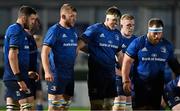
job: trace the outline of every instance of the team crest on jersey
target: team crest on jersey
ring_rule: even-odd
[[[52,91],[56,91],[57,89],[57,87],[56,86],[52,86],[51,89]]]
[[[101,38],[105,38],[105,36],[103,33],[101,34],[100,35]]]
[[[119,35],[117,33],[115,36],[116,41],[117,40],[119,40]]]
[[[63,34],[62,37],[65,38],[68,36],[65,34]]]
[[[150,55],[153,57],[157,57],[157,55],[158,54],[154,53]]]
[[[114,43],[110,40],[107,42],[110,44]]]
[[[161,47],[161,51],[162,53],[166,53],[167,51],[165,47]]]
[[[20,93],[20,91],[16,91],[16,96],[21,96]]]
[[[25,40],[27,40],[27,37],[25,37]]]
[[[126,45],[124,44],[123,43],[121,47],[123,48],[126,48]]]
[[[141,51],[143,52],[148,51],[146,47],[144,47]]]
[[[72,39],[69,41],[72,43],[75,41]]]

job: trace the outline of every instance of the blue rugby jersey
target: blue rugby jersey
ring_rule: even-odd
[[[110,77],[115,74],[115,54],[119,51],[121,50],[122,41],[122,37],[120,33],[117,29],[113,30],[111,30],[108,28],[102,23],[99,23],[89,26],[83,34],[82,36],[87,42],[88,40],[88,50],[90,55],[88,60],[92,62],[89,62],[89,67],[92,66],[97,63],[100,64],[100,67],[99,67],[94,70],[100,70],[98,71],[105,72],[100,76],[105,76]],[[94,64],[93,62],[94,60]]]
[[[25,31],[21,25],[17,23],[16,23],[9,26],[6,31],[4,43],[4,71],[3,80],[16,80],[14,75],[12,71],[10,66],[8,57],[9,53],[9,49],[10,47],[14,47],[18,48],[19,52],[18,54],[18,58],[19,68],[21,73],[23,77],[23,79],[28,79],[28,75],[29,61],[29,44],[27,36]]]
[[[50,64],[50,68],[55,77],[68,78],[68,79],[73,78],[74,78],[74,65],[76,56],[77,40],[78,38],[74,28],[65,28],[60,25],[58,23],[49,28],[49,29],[46,35],[44,40],[43,45],[47,45],[52,48],[51,49],[49,56]]]
[[[36,42],[33,36],[28,34],[27,36],[28,36],[29,43],[30,53],[29,51],[30,55],[28,56],[30,56],[29,69],[29,71],[33,71],[37,72],[37,61],[38,51]]]
[[[122,51],[124,54],[126,50],[131,42],[136,38],[138,37],[134,35],[133,35],[129,38],[122,36],[123,42],[122,47],[121,45],[122,49]]]
[[[136,70],[137,75],[142,79],[146,80],[147,79],[151,78],[155,78],[161,74],[164,74],[161,72],[164,72],[166,63],[167,62],[172,59],[174,58],[173,50],[173,46],[168,41],[163,38],[158,44],[154,45],[149,42],[146,35],[143,36],[138,38],[137,38],[130,44],[126,51],[126,54],[135,59],[135,65],[134,67]],[[133,73],[135,73],[134,71]]]

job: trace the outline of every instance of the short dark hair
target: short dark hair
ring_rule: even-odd
[[[117,17],[121,17],[121,13],[119,9],[115,6],[111,6],[113,7],[110,7],[107,9],[105,14],[108,15],[108,14],[112,15],[116,15]]]
[[[152,27],[154,25],[157,27],[164,27],[163,21],[159,18],[151,18],[148,23],[148,27]]]
[[[32,14],[36,14],[37,12],[31,7],[23,5],[23,6],[20,7],[18,13],[18,17],[23,16],[27,16],[27,17],[31,15]]]

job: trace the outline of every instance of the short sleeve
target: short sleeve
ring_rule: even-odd
[[[82,35],[81,38],[84,40],[89,41],[95,36],[97,28],[97,26],[91,25],[93,26],[89,26]]]
[[[135,58],[137,56],[138,50],[138,44],[140,44],[139,41],[139,39],[136,39],[132,41],[129,45],[125,53],[132,58]]]
[[[49,29],[46,35],[45,36],[43,43],[43,45],[46,45],[51,47],[55,44],[56,40],[56,35],[55,30]]]
[[[10,28],[8,32],[9,32],[9,44],[11,48],[13,47],[14,48],[18,48],[20,43],[20,29],[19,28],[13,29],[15,28]]]

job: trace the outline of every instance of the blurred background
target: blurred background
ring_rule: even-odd
[[[70,3],[76,7],[78,11],[78,16],[76,26],[79,36],[86,28],[86,27],[97,22],[104,22],[105,12],[108,7],[113,6],[117,6],[121,10],[122,14],[129,13],[135,16],[135,35],[141,35],[147,33],[147,23],[150,18],[155,17],[161,18],[164,22],[165,26],[164,31],[164,37],[171,41],[174,45],[175,49],[175,53],[180,60],[180,0],[0,0],[0,78],[2,78],[3,72],[3,42],[5,31],[8,26],[16,21],[18,8],[22,5],[28,5],[34,7],[38,12],[43,27],[42,36],[43,37],[50,26],[59,21],[59,10],[60,6],[64,3]],[[88,107],[89,105],[87,90],[86,77],[88,68],[87,67],[87,55],[81,53],[77,58],[75,67],[76,75],[75,77],[76,81],[75,92],[75,96],[74,101],[72,106],[79,107]],[[3,98],[4,92],[4,87],[1,79],[0,84],[0,98]],[[43,80],[43,88],[45,96],[46,101],[46,84]],[[0,101],[0,105],[4,106],[4,101]]]

